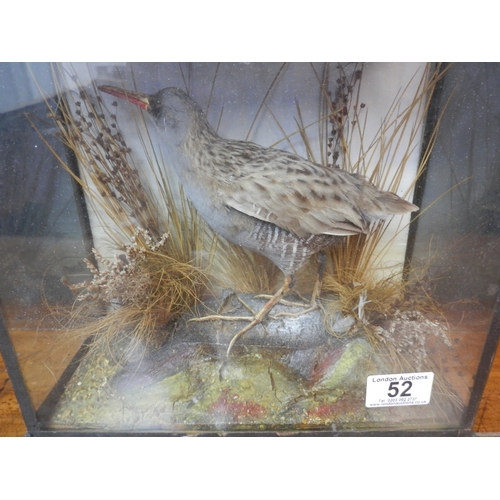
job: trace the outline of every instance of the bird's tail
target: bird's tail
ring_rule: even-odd
[[[381,192],[379,196],[372,200],[380,217],[384,215],[403,214],[403,213],[412,212],[419,210],[419,207],[405,200],[392,192]]]

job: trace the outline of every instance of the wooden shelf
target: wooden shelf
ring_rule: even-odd
[[[22,370],[31,370],[31,379],[37,381],[38,386],[30,389],[39,398],[44,398],[50,388],[45,387],[42,374],[34,373],[46,368],[55,379],[61,374],[65,361],[63,356],[61,364],[61,353],[54,352],[54,346],[61,337],[49,331],[44,332],[39,330],[24,330],[21,341],[16,340],[16,352],[20,352],[20,361],[28,351],[30,358]],[[499,346],[480,405],[474,428],[475,432],[481,434],[491,434],[500,433],[500,363]],[[0,436],[22,436],[26,434],[26,428],[2,358],[0,357]],[[480,335],[469,335],[468,339],[478,339],[477,346],[464,342],[460,351],[467,353],[482,348],[482,341],[479,337],[484,338]],[[461,381],[464,388],[471,387],[473,374],[461,373],[459,370],[459,375],[463,377]],[[66,343],[64,351],[66,356],[72,357],[78,346]],[[474,317],[469,314],[472,323],[478,325],[478,332],[484,331],[484,327],[478,317]],[[43,363],[37,362],[37,359],[42,359]],[[466,362],[465,354],[461,359]],[[455,333],[460,334],[459,330],[455,329]],[[477,359],[475,354],[473,359]]]

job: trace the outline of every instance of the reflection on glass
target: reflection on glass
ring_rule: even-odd
[[[498,290],[499,200],[497,194],[494,107],[498,65],[352,64],[142,64],[57,65],[43,87],[54,92],[43,101],[3,113],[1,231],[1,249],[7,277],[1,288],[2,308],[32,402],[45,430],[129,432],[322,431],[402,431],[459,429],[463,424]],[[11,80],[23,72],[1,65]]]

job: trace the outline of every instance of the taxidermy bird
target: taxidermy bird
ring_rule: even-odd
[[[253,317],[248,317],[249,324],[235,335],[229,344],[228,353],[238,338],[263,320],[274,306],[293,286],[295,273],[305,264],[309,257],[336,243],[343,236],[368,233],[373,223],[395,214],[401,214],[418,210],[416,206],[393,193],[380,190],[362,176],[311,162],[290,152],[260,146],[250,142],[224,139],[218,135],[210,125],[200,107],[184,92],[177,88],[169,87],[149,95],[108,86],[100,86],[101,91],[123,99],[147,111],[158,130],[186,195],[202,217],[215,232],[231,242],[263,255],[270,259],[285,275],[284,284]],[[198,320],[219,319],[232,319],[216,316],[208,316]]]

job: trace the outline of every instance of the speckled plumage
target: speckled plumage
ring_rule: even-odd
[[[415,211],[417,207],[392,193],[381,191],[361,176],[338,169],[321,166],[289,152],[263,147],[250,142],[223,139],[213,130],[199,106],[182,90],[170,87],[151,95],[147,95],[106,86],[100,90],[127,100],[147,110],[163,136],[171,161],[187,196],[213,230],[231,242],[257,252],[269,258],[290,278],[302,267],[310,256],[335,243],[342,236],[368,232],[372,222],[395,214]]]
[[[318,165],[289,152],[263,147],[250,142],[230,140],[219,137],[209,124],[200,107],[186,94],[178,88],[167,88],[149,96],[110,87],[100,89],[146,108],[163,135],[173,164],[188,196],[203,217],[216,232],[233,242],[267,256],[287,274],[291,274],[303,265],[309,256],[334,243],[338,236],[369,232],[370,222],[395,214],[417,210],[415,206],[392,193],[381,191],[360,175]]]

